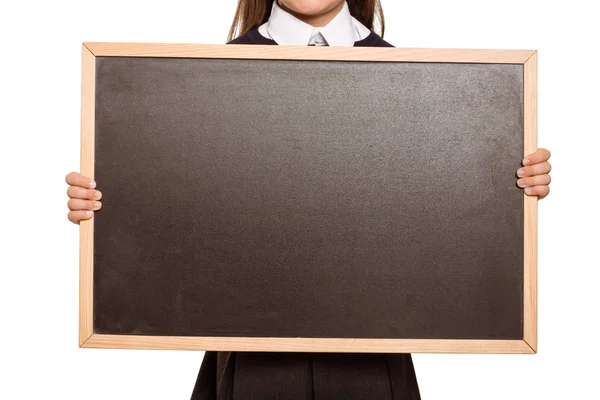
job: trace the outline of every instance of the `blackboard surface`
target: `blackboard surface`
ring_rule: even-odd
[[[523,64],[410,63],[115,57],[96,57],[95,178],[103,195],[103,207],[94,217],[93,333],[146,335],[369,338],[523,339],[523,194],[514,181],[523,153]]]

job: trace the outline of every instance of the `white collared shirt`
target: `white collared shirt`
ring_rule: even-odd
[[[301,20],[279,7],[276,0],[272,4],[271,14],[268,21],[259,27],[259,33],[263,36],[276,42],[280,45],[306,45],[310,44],[336,46],[354,46],[354,43],[365,38],[371,33],[370,29],[365,26],[350,14],[347,2],[345,0],[343,7],[337,15],[324,27],[315,27]]]

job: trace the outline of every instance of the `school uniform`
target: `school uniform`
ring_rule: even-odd
[[[190,400],[397,400],[421,400],[411,354],[325,353],[214,352],[206,351]],[[347,3],[326,27],[313,27],[280,8],[274,0],[269,20],[264,24],[245,33],[227,44],[308,45],[387,47],[394,47],[350,15]]]

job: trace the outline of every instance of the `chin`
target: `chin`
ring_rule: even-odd
[[[341,2],[338,0],[278,0],[279,4],[283,5],[297,13],[310,16],[319,15],[324,13],[332,9]]]

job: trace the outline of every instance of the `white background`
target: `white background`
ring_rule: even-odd
[[[79,168],[80,79],[81,41],[114,41],[224,43],[236,7],[236,0],[206,1],[15,1],[1,6],[0,142],[1,212],[0,276],[2,399],[189,399],[204,352],[78,349],[78,227],[67,220],[65,174]],[[448,399],[600,399],[598,381],[600,352],[598,342],[599,262],[598,115],[600,83],[598,76],[598,20],[591,1],[498,0],[494,1],[457,0],[401,1],[383,0],[387,26],[384,38],[397,47],[538,49],[539,55],[539,145],[552,151],[553,179],[550,196],[539,202],[539,353],[535,355],[413,355],[423,400]]]

